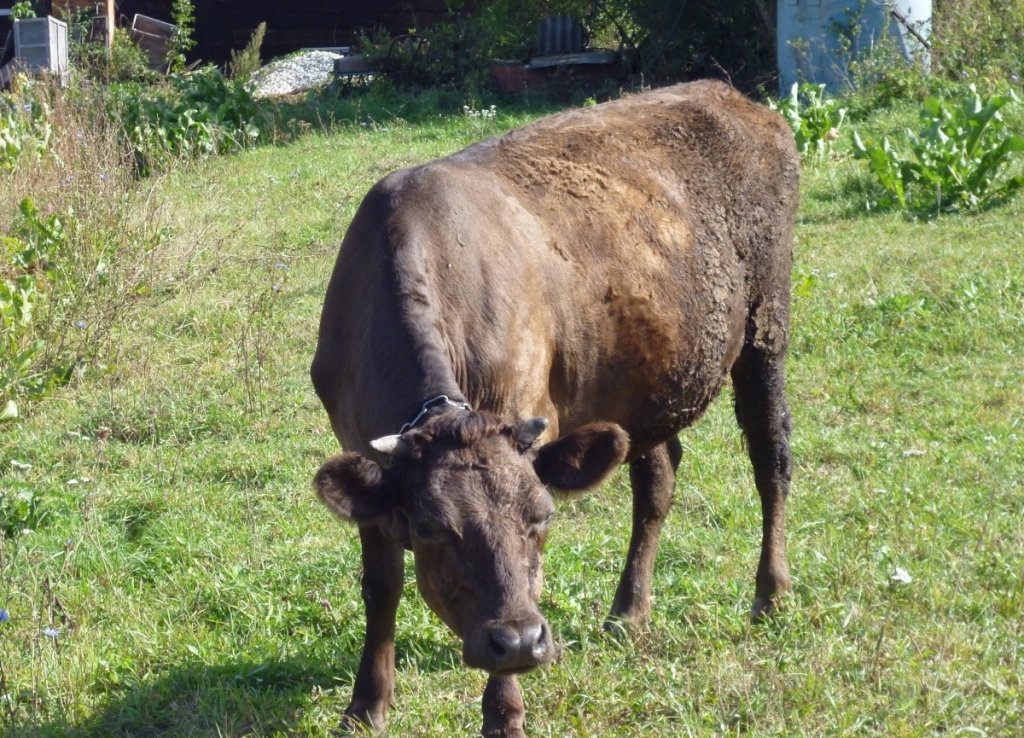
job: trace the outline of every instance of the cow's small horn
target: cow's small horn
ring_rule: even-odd
[[[395,434],[382,437],[372,440],[370,444],[375,450],[381,453],[389,455],[394,454],[400,445],[401,439],[400,435]]]

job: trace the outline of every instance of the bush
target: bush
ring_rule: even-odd
[[[126,32],[120,31],[114,34],[114,41],[109,52],[100,40],[87,40],[75,41],[70,45],[69,52],[72,59],[72,67],[77,74],[85,78],[101,80],[108,83],[133,81],[155,83],[159,78],[159,74],[150,68],[148,56]]]
[[[969,79],[992,85],[1015,79],[1018,84],[1024,77],[1024,0],[936,0],[933,16],[933,71],[942,78],[949,80]]]
[[[120,30],[114,34],[113,42],[109,52],[101,35],[94,33],[94,10],[90,8],[74,8],[63,6],[54,9],[57,15],[69,25],[69,61],[75,80],[71,85],[76,86],[85,79],[108,82],[137,81],[155,82],[160,75],[149,67],[149,58],[126,30]]]
[[[1024,0],[935,0],[932,20],[930,69],[907,64],[892,38],[883,37],[875,42],[868,53],[848,62],[849,84],[853,95],[847,100],[852,114],[856,117],[909,100],[922,102],[930,96],[953,96],[967,93],[969,80],[988,88],[996,88],[1009,82],[1018,86],[1024,77]],[[839,27],[840,43],[850,46],[853,30]]]
[[[33,3],[26,0],[14,3],[11,8],[10,16],[14,19],[28,19],[37,17],[37,15]]]
[[[1024,177],[1018,175],[1003,180],[999,176],[1012,154],[1024,151],[1024,136],[1006,133],[1000,109],[1019,98],[1012,92],[983,100],[972,85],[970,96],[960,105],[952,106],[937,98],[926,99],[921,112],[923,127],[920,133],[906,132],[912,156],[908,157],[894,150],[886,137],[880,144],[864,142],[855,131],[853,137],[855,156],[865,160],[886,193],[884,204],[895,205],[913,214],[927,216],[955,210],[979,211],[1005,200],[1024,185]]]
[[[253,97],[242,82],[228,79],[215,67],[207,67],[192,73],[170,75],[163,86],[129,84],[113,87],[114,115],[122,124],[137,158],[139,172],[146,173],[162,167],[175,158],[199,156],[233,151],[252,145],[271,122],[269,114]]]
[[[695,0],[681,5],[658,0],[524,0],[452,0],[445,19],[419,32],[426,40],[428,49],[422,61],[411,67],[412,74],[397,81],[429,86],[449,85],[464,88],[480,88],[488,82],[490,62],[497,59],[527,61],[535,45],[538,25],[547,16],[569,14],[578,19],[590,35],[590,45],[624,51],[627,71],[655,82],[679,81],[711,71],[731,76],[733,83],[751,90],[774,79],[774,35],[770,16],[763,15],[757,5],[746,0]],[[359,48],[373,60],[382,60],[392,40],[387,33],[379,32],[362,37]]]

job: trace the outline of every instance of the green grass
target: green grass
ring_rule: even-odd
[[[543,607],[565,647],[559,663],[522,679],[531,736],[1020,735],[1024,727],[1024,524],[1024,394],[1024,200],[978,215],[914,224],[892,213],[863,214],[858,199],[866,180],[841,146],[838,158],[805,171],[797,237],[789,395],[795,422],[789,546],[795,589],[778,618],[760,627],[748,623],[761,515],[727,392],[684,440],[685,454],[655,576],[655,607],[650,630],[627,642],[601,631],[627,545],[629,495],[625,472],[590,497],[562,506],[549,541]],[[286,145],[208,161],[170,176],[162,188],[174,276],[118,326],[102,361],[0,432],[0,487],[34,497],[36,507],[0,521],[0,604],[11,616],[0,628],[0,727],[12,736],[327,736],[348,700],[362,635],[357,536],[315,501],[309,482],[320,462],[337,447],[307,379],[320,305],[341,236],[365,190],[387,171],[452,151],[531,117],[521,110],[484,122],[425,108],[371,110],[346,107]],[[459,645],[421,602],[410,573],[399,618],[397,701],[390,723],[392,736],[475,735],[485,677],[460,666]],[[907,117],[868,121],[884,131]],[[897,566],[910,573],[909,584],[891,579]]]

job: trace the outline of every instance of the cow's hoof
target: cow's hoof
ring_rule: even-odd
[[[527,738],[527,735],[522,727],[518,725],[500,726],[489,726],[485,725],[481,733],[482,738]]]
[[[514,710],[507,713],[489,716],[485,714],[481,734],[482,738],[526,738],[524,726],[524,713],[520,710]]]
[[[627,638],[632,635],[643,632],[648,628],[650,620],[650,608],[638,608],[634,610],[620,613],[615,611],[610,612],[603,624],[603,629],[606,634],[618,638]]]
[[[615,616],[610,616],[604,620],[603,627],[604,633],[614,639],[626,640],[634,629],[634,622]]]
[[[750,612],[750,618],[753,623],[760,623],[765,621],[773,615],[777,610],[777,606],[770,597],[755,596]]]
[[[488,720],[484,717],[483,724],[483,728],[479,729],[481,738],[526,738],[526,732],[523,727],[522,716],[521,714],[514,717],[510,716],[511,720]]]
[[[346,710],[342,717],[341,724],[341,734],[348,736],[374,736],[383,732],[386,720],[386,709],[372,706],[353,703]]]

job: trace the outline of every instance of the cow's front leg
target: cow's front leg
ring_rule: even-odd
[[[354,685],[352,700],[345,712],[345,725],[352,730],[363,726],[378,731],[384,727],[388,710],[393,700],[396,614],[402,591],[404,572],[403,546],[384,536],[377,526],[360,527],[363,572],[361,587],[367,621],[364,647]]]
[[[615,596],[607,625],[613,627],[616,622],[642,622],[649,618],[651,609],[651,585],[653,568],[662,526],[671,506],[675,482],[675,472],[681,458],[682,449],[678,438],[674,437],[667,442],[653,449],[643,457],[630,463],[630,475],[633,497],[632,533],[626,563]]]
[[[482,738],[526,738],[524,727],[525,710],[517,678],[511,676],[491,676],[488,680],[482,700],[483,720]]]

